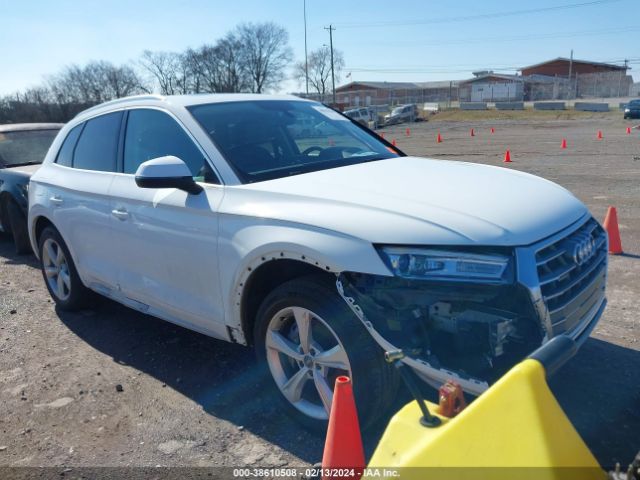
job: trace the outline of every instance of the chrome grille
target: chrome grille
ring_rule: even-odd
[[[549,313],[552,332],[552,336],[572,329],[577,326],[587,313],[602,299],[606,281],[607,247],[606,233],[594,219],[590,218],[580,227],[565,237],[546,246],[536,252],[536,261],[541,293]],[[581,250],[579,245],[587,245],[588,248]],[[586,254],[587,250],[592,250],[591,256]]]

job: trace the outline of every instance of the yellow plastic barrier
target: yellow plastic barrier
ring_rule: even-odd
[[[605,479],[606,475],[563,411],[548,387],[543,366],[537,360],[527,359],[517,365],[453,419],[442,418],[442,426],[427,429],[420,424],[421,412],[415,401],[408,404],[393,417],[374,454],[363,478],[379,478],[386,473],[387,477],[425,479],[445,478],[452,479],[574,479],[578,480]],[[437,414],[438,406],[428,403],[429,409]],[[385,468],[399,469],[395,472],[383,472]]]

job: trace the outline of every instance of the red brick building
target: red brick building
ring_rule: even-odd
[[[626,72],[627,67],[617,65],[595,62],[579,60],[572,60],[560,57],[555,59],[522,68],[521,70],[522,76],[541,75],[551,76],[568,77],[571,63],[571,68],[572,76],[577,75],[599,73],[621,72]]]

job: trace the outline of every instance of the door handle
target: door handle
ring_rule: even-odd
[[[115,217],[123,221],[128,219],[129,217],[129,213],[124,209],[115,209],[111,212],[114,217]]]
[[[59,196],[55,195],[51,197],[50,196],[50,201],[53,205],[57,206],[62,205],[63,201],[63,199]]]

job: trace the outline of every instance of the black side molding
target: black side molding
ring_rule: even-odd
[[[573,339],[566,335],[561,334],[555,337],[533,352],[528,358],[534,359],[540,362],[545,369],[547,377],[553,374],[565,363],[576,354],[578,347]]]

